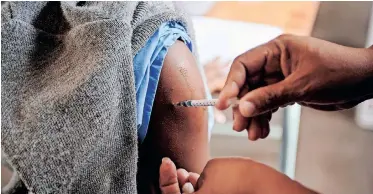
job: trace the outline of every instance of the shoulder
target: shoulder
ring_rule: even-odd
[[[184,43],[180,41],[176,41],[169,49],[164,62],[158,88],[160,90],[158,94],[163,92],[162,99],[166,100],[173,103],[180,101],[191,99],[201,99],[205,97],[205,88],[203,82],[201,73],[197,65],[195,58],[189,49]]]
[[[148,1],[144,2],[140,1],[137,5],[132,18],[131,25],[133,30],[132,41],[132,48],[134,53],[136,53],[144,46],[146,42],[159,28],[163,24],[167,22],[173,21],[181,24],[185,27],[188,34],[193,38],[193,34],[191,28],[192,26],[188,16],[183,10],[175,6],[174,2],[170,2]]]

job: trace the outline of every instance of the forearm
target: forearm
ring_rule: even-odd
[[[366,63],[362,65],[365,67],[365,79],[361,85],[363,85],[360,87],[363,87],[366,92],[364,95],[366,99],[369,99],[373,97],[373,45],[368,48],[363,52],[367,54],[363,55],[366,57]]]
[[[358,101],[360,102],[371,98],[373,94],[373,86],[372,88],[373,80],[373,46],[372,46],[368,48],[356,48],[344,47],[343,52],[339,53],[340,54],[339,58],[340,62],[335,64],[340,65],[340,70],[332,73],[337,74],[341,72],[345,72],[343,74],[341,73],[343,79],[339,80],[338,85],[334,86],[330,88],[331,91],[335,90],[337,91],[341,88],[345,88],[346,93],[343,95],[347,96],[346,101]],[[332,74],[329,76],[333,76]]]
[[[300,183],[296,181],[291,179],[287,176],[280,172],[266,165],[250,160],[246,160],[244,166],[246,167],[240,167],[247,172],[245,174],[252,174],[246,176],[249,177],[245,180],[247,185],[252,185],[252,194],[273,194],[271,193],[284,194],[294,193],[301,194],[316,194],[318,193],[310,189],[309,189]]]
[[[368,54],[367,55],[369,56],[367,64],[369,69],[370,75],[373,76],[373,45],[372,45],[366,49]]]

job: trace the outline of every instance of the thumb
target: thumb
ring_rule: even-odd
[[[179,194],[180,192],[178,180],[177,176],[177,172],[175,164],[168,158],[163,158],[162,161],[160,168],[159,175],[160,175],[159,179],[160,189],[162,194]]]
[[[270,85],[256,89],[248,93],[240,99],[239,105],[239,109],[241,113],[244,117],[251,117],[262,114],[287,104],[294,101],[295,96],[291,95],[291,86],[293,85],[286,80]]]

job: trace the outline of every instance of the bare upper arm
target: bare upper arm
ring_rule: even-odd
[[[194,57],[184,43],[177,41],[169,50],[165,60],[159,82],[150,125],[150,130],[156,130],[157,135],[156,141],[159,141],[159,147],[164,155],[170,157],[181,167],[186,168],[191,171],[198,172],[202,171],[208,156],[208,120],[207,109],[202,107],[195,108],[176,107],[172,104],[184,100],[197,99],[201,99],[205,98],[205,90],[201,75],[198,68]]]
[[[208,119],[207,108],[194,108],[176,107],[172,104],[184,100],[205,98],[205,89],[202,78],[193,55],[184,43],[177,41],[174,45],[170,47],[164,62],[152,111],[151,119],[147,135],[143,143],[140,148],[140,160],[146,160],[147,168],[158,170],[162,157],[170,157],[175,163],[177,167],[181,167],[194,172],[200,173],[205,165],[209,157],[208,136]],[[140,168],[145,168],[141,164]]]

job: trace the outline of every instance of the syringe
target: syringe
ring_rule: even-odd
[[[218,99],[204,99],[200,100],[188,100],[179,102],[175,104],[175,106],[192,107],[209,106],[215,106],[218,100]],[[238,99],[231,99],[230,102],[230,106],[233,105],[238,105],[239,101]]]

